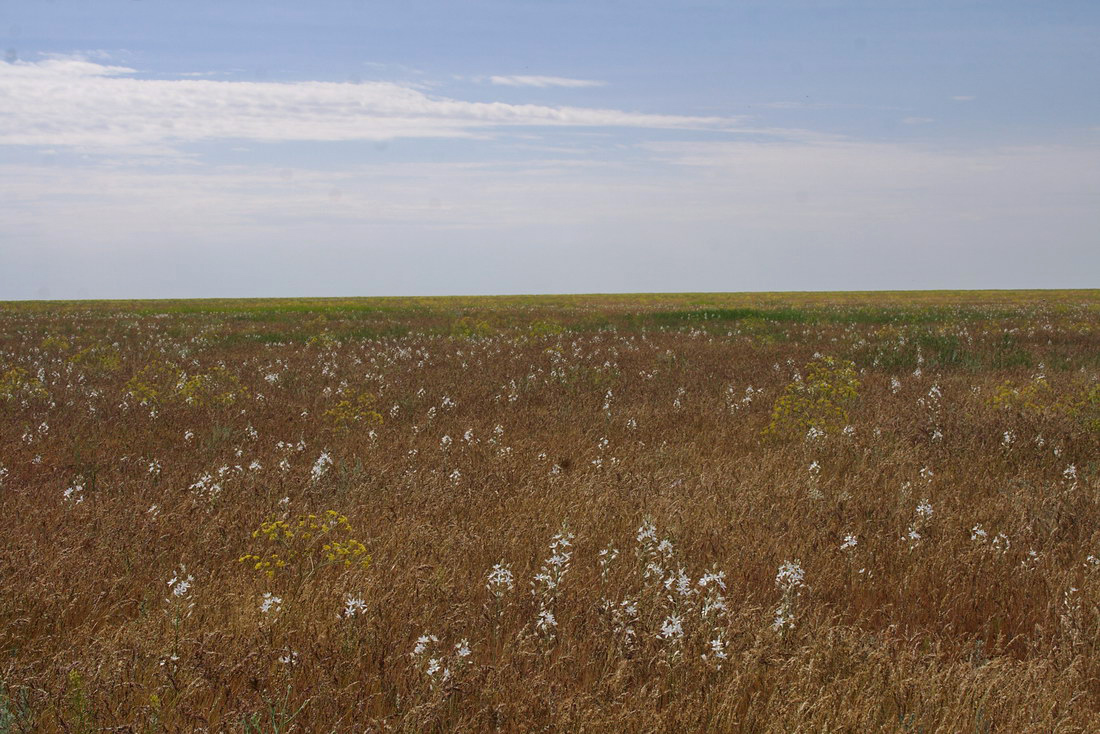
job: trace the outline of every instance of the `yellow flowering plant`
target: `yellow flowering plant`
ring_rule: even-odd
[[[237,562],[249,564],[254,571],[270,580],[286,578],[295,580],[297,588],[320,569],[329,566],[354,567],[364,569],[370,566],[371,558],[363,542],[352,536],[353,530],[346,516],[330,509],[321,514],[303,514],[288,520],[266,520],[250,536],[263,546],[256,551],[242,555]]]
[[[773,407],[770,424],[764,430],[764,436],[803,435],[813,428],[823,431],[841,428],[848,423],[849,417],[848,409],[858,397],[859,382],[854,363],[825,356],[816,359],[807,364],[805,377],[790,382]]]
[[[69,363],[77,367],[97,373],[107,373],[117,371],[121,366],[121,353],[116,345],[101,345],[97,344],[81,349],[68,358]]]
[[[169,397],[180,379],[181,374],[178,368],[172,363],[160,360],[155,360],[148,363],[138,372],[129,379],[123,388],[126,396],[143,406],[158,406]]]
[[[18,367],[14,367],[0,373],[0,398],[8,400],[18,397],[47,398],[48,394],[42,382],[36,378],[32,377],[25,369]]]
[[[357,425],[379,425],[383,423],[382,415],[375,410],[376,400],[375,396],[369,392],[358,390],[346,390],[340,396],[340,400],[323,413],[323,418],[333,427],[342,431],[349,431]]]
[[[226,406],[248,396],[248,390],[235,375],[223,366],[218,365],[209,372],[181,377],[177,387],[179,396],[185,404],[199,407],[212,406]]]

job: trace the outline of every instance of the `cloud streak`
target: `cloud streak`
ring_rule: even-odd
[[[524,75],[496,75],[490,77],[490,82],[495,85],[517,87],[532,87],[543,88],[550,87],[585,88],[606,86],[606,82],[594,80],[567,78],[552,76]]]
[[[312,81],[298,83],[135,78],[133,69],[81,60],[53,58],[38,62],[0,63],[0,145],[79,146],[90,148],[151,148],[205,140],[298,141],[374,141],[401,138],[445,138],[484,137],[501,128],[546,127],[591,127],[730,130],[737,126],[736,118],[634,113],[614,109],[466,101],[430,95],[416,88],[391,82],[340,83]]]

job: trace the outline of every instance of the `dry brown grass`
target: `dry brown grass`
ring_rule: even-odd
[[[1100,403],[1100,293],[716,296],[4,305],[0,335],[0,490],[0,731],[386,731],[736,731],[1063,732],[1100,730],[1100,561]],[[264,547],[252,534],[264,521],[331,510],[343,513],[373,559],[369,567],[323,566],[307,576],[300,560],[271,579],[237,559]],[[854,362],[861,386],[848,409],[853,435],[831,428],[823,438],[764,434],[775,402],[817,353]],[[658,636],[676,592],[643,577],[635,536],[646,517],[675,548],[666,571],[685,570],[695,591],[684,607],[682,653]],[[563,520],[574,535],[570,565],[553,608],[558,624],[553,641],[535,628],[539,604],[530,587]],[[457,674],[435,686],[410,654],[422,634],[436,635],[445,653],[466,638],[473,654]],[[789,632],[775,630],[778,568],[798,559],[806,575]],[[725,573],[727,613],[703,622],[699,577],[712,567]],[[625,644],[603,600],[637,602],[636,644]],[[495,605],[485,577],[498,561],[511,565],[516,588]],[[344,401],[365,413],[372,393],[382,425],[326,413]],[[721,670],[701,657],[717,630],[727,643]],[[173,603],[168,582],[184,563],[192,588]],[[610,545],[621,551],[604,581],[596,554]],[[323,450],[335,463],[315,482],[309,472]],[[348,594],[363,598],[364,613],[340,618]],[[186,389],[169,363],[188,375],[215,375]],[[191,488],[205,473],[221,488],[215,495]],[[260,611],[264,592],[283,598],[279,612]],[[921,522],[916,507],[927,499],[932,518]],[[135,392],[137,375],[156,395]]]

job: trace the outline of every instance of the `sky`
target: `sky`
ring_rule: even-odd
[[[446,0],[278,2],[0,0],[0,299],[141,298],[1100,287],[1100,2],[975,0],[726,0]]]

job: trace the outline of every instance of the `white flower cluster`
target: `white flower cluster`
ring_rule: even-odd
[[[330,454],[326,451],[323,451],[313,465],[311,471],[311,481],[317,482],[330,470],[333,465],[333,461]]]
[[[471,651],[468,640],[464,639],[454,645],[452,653],[448,656],[439,651],[440,642],[438,637],[432,634],[424,634],[418,638],[411,655],[416,666],[428,680],[432,689],[439,689],[453,680],[470,661]]]
[[[561,528],[552,538],[550,544],[550,554],[534,577],[531,583],[531,590],[538,603],[538,610],[535,629],[549,642],[555,637],[558,623],[555,613],[561,582],[569,570],[572,557],[572,542],[575,536],[564,522]]]
[[[784,562],[779,568],[776,576],[775,583],[782,593],[780,604],[776,607],[773,625],[773,629],[785,633],[793,630],[796,620],[797,603],[804,586],[804,571],[798,559]]]
[[[508,566],[502,562],[494,565],[487,577],[486,587],[498,602],[503,599],[505,595],[512,591],[514,587],[514,578],[512,572]]]

